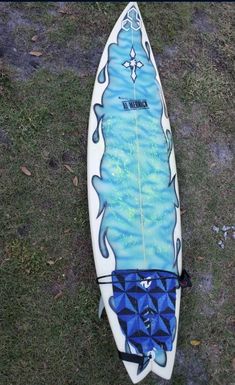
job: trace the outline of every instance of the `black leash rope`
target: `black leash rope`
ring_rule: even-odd
[[[126,280],[124,279],[120,281],[106,281],[102,282],[103,279],[108,278],[112,278],[114,274],[115,275],[117,276],[119,274],[114,271],[113,274],[110,274],[97,277],[96,280],[97,284],[101,285],[108,284],[129,283],[136,283],[146,281],[146,282],[150,282],[155,280],[159,280],[161,281],[163,280],[174,279],[178,280],[180,287],[184,288],[188,287],[192,287],[191,278],[190,280],[191,277],[185,269],[184,270],[183,268],[182,273],[180,276],[174,273],[170,272],[169,273],[173,275],[162,277],[152,277],[154,278],[143,277],[142,279],[136,280]],[[132,273],[136,273],[137,274],[142,272],[144,271],[139,270],[135,270],[131,271],[132,270],[128,271],[124,272],[126,273],[121,273],[127,275]],[[155,272],[159,273],[160,272],[164,272],[161,270],[148,270],[148,272]]]

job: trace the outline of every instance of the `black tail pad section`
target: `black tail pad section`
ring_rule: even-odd
[[[136,363],[140,365],[143,365],[145,356],[144,355],[140,355],[134,354],[123,352],[118,351],[119,358],[124,361],[126,361]]]

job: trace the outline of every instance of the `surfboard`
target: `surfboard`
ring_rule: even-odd
[[[137,3],[130,2],[119,17],[108,39],[101,58],[96,77],[91,104],[88,135],[88,193],[89,215],[93,250],[98,282],[101,292],[102,301],[100,311],[104,305],[119,355],[133,383],[140,381],[151,371],[165,379],[170,379],[174,365],[179,319],[181,288],[179,282],[182,266],[181,228],[179,195],[174,150],[170,125],[166,105],[156,64]]]

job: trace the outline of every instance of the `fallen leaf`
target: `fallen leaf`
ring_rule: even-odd
[[[55,264],[56,263],[52,260],[48,260],[47,263],[47,264],[51,266]]]
[[[201,343],[201,341],[197,339],[194,339],[190,341],[190,344],[193,346],[199,346]]]
[[[23,173],[28,176],[31,176],[32,174],[28,169],[26,166],[21,166],[20,168],[22,172]]]
[[[47,159],[49,156],[50,152],[44,149],[42,152],[43,157]]]
[[[29,55],[30,54],[32,56],[34,56],[39,57],[43,55],[42,52],[38,51],[30,51]]]
[[[55,301],[56,300],[62,297],[63,293],[61,290],[54,296]]]
[[[231,315],[229,317],[228,316],[226,320],[233,323],[235,327],[235,316]]]
[[[62,7],[58,10],[59,13],[71,15],[72,13],[70,9],[66,6]]]
[[[76,188],[78,185],[78,177],[76,176],[75,175],[73,179],[72,182],[73,180],[73,184]]]
[[[69,172],[73,173],[74,172],[70,166],[66,164],[64,164],[64,166]]]
[[[180,212],[181,215],[184,215],[185,214],[187,210],[185,209],[181,209]]]
[[[34,42],[36,42],[38,39],[38,35],[35,35],[30,39]]]
[[[235,356],[232,360],[232,365],[234,372],[235,370]]]

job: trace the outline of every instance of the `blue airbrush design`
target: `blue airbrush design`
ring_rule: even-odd
[[[108,257],[106,238],[115,253],[117,269],[137,268],[144,269],[158,268],[176,273],[173,235],[176,219],[175,207],[178,203],[173,181],[170,180],[169,156],[171,149],[171,136],[166,136],[161,125],[161,118],[163,111],[163,107],[160,95],[160,84],[152,82],[156,75],[155,70],[142,44],[140,29],[136,30],[130,29],[121,30],[118,37],[118,44],[110,44],[108,67],[109,83],[103,95],[102,105],[96,105],[95,110],[98,122],[102,119],[101,127],[105,143],[105,149],[100,168],[102,177],[94,176],[93,184],[99,196],[100,202],[99,216],[103,212],[103,217],[100,230],[100,247],[104,257]],[[126,68],[122,65],[129,56],[132,49],[136,52],[136,59],[144,65],[138,69],[138,75],[134,83],[131,77],[131,68]],[[148,102],[148,109],[135,109],[126,111],[123,106],[123,101],[144,100]],[[99,139],[98,126],[92,138],[96,143]]]
[[[100,250],[104,258],[109,258],[107,241],[114,253],[116,262],[116,270],[123,271],[130,269],[147,270],[156,269],[178,274],[177,263],[177,258],[181,245],[179,240],[174,245],[174,231],[176,224],[176,207],[179,205],[175,188],[175,177],[171,178],[169,159],[172,148],[172,140],[170,131],[164,132],[161,123],[161,119],[165,108],[161,96],[161,87],[157,80],[153,81],[156,77],[156,71],[150,59],[150,49],[147,42],[143,47],[139,15],[133,6],[124,19],[116,43],[111,44],[108,49],[108,60],[107,64],[108,84],[102,96],[102,104],[94,106],[97,119],[97,127],[93,135],[93,142],[98,142],[102,133],[105,145],[105,149],[100,166],[100,176],[94,176],[92,181],[94,187],[98,194],[100,204],[98,216],[102,216],[99,237]],[[164,366],[166,362],[163,350],[159,345],[157,362]],[[105,82],[105,72],[103,68],[98,76],[98,82]],[[175,329],[175,319],[173,315],[172,341],[168,343],[168,350],[172,345]],[[113,306],[115,311],[115,300]]]

